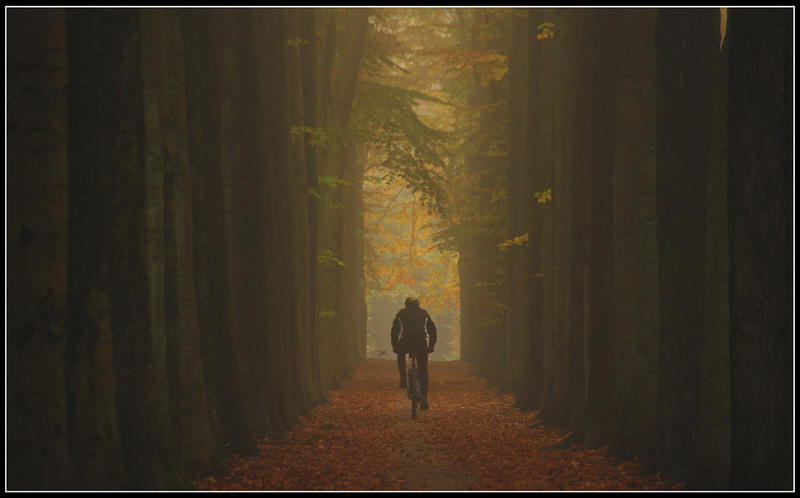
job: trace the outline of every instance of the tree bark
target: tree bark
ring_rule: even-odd
[[[727,126],[728,46],[726,42],[713,60],[713,85],[710,133],[708,180],[704,331],[701,364],[700,393],[700,406],[698,416],[697,447],[697,458],[693,476],[687,484],[693,488],[708,489],[729,489],[731,420],[730,379],[730,337],[728,295],[728,267],[727,170]],[[714,17],[719,18],[719,10]]]
[[[110,297],[117,404],[123,456],[132,486],[141,489],[175,488],[184,485],[182,466],[175,456],[175,440],[171,435],[166,366],[167,341],[164,310],[164,180],[163,129],[159,117],[159,78],[166,75],[166,46],[163,28],[163,13],[157,10],[139,11],[121,11],[107,22],[113,23],[119,45],[120,71],[115,74],[105,73],[104,77],[117,79],[120,98],[118,103],[115,133],[111,140],[115,147],[114,168],[109,177],[112,215],[110,239],[109,274],[114,276]]]
[[[566,84],[571,96],[567,109],[571,122],[572,145],[569,157],[571,227],[569,297],[570,319],[568,337],[567,382],[568,401],[572,409],[567,427],[572,433],[567,441],[580,443],[585,436],[586,413],[586,374],[584,337],[589,323],[588,279],[589,273],[589,215],[590,190],[587,147],[591,140],[592,129],[587,115],[589,106],[590,56],[587,23],[591,22],[585,9],[570,10],[565,18],[564,41],[568,62]]]
[[[792,38],[792,14],[789,10],[732,9],[729,13],[728,39],[730,46],[728,112],[728,210],[730,266],[731,471],[731,488],[736,489],[789,489],[793,488],[792,389],[792,327],[793,285],[791,272],[793,229],[792,192],[793,188],[792,119],[793,103]]]
[[[530,272],[527,276],[530,281],[528,306],[530,310],[531,328],[525,332],[528,337],[525,346],[525,356],[524,363],[527,367],[523,374],[526,383],[521,406],[532,408],[537,407],[541,397],[542,379],[544,375],[542,348],[542,319],[544,294],[543,281],[543,265],[541,255],[542,215],[533,192],[540,192],[546,190],[539,169],[543,166],[535,160],[540,157],[542,146],[540,136],[541,121],[537,117],[539,107],[543,105],[540,87],[542,68],[542,46],[537,38],[538,27],[544,20],[540,9],[528,9],[528,95],[526,120],[528,136],[528,147],[527,152],[529,173],[531,178],[530,191],[523,201],[527,204],[527,222],[529,233],[529,250]]]
[[[308,160],[308,147],[304,136],[292,133],[288,151],[291,214],[294,237],[291,242],[290,254],[294,255],[292,286],[296,301],[296,315],[297,331],[293,339],[293,346],[297,360],[293,368],[297,380],[296,399],[297,406],[307,410],[313,403],[317,395],[314,379],[314,366],[315,360],[311,346],[315,340],[312,325],[315,321],[312,312],[311,257],[309,200],[307,172]],[[306,104],[309,105],[308,113],[313,113],[313,97],[306,102],[306,90],[313,93],[315,87],[306,88],[303,69],[302,46],[289,47],[287,55],[287,63],[288,127],[305,126],[304,117]],[[305,40],[302,25],[304,13],[302,9],[288,9],[288,31],[290,35],[310,44],[311,40]]]
[[[296,361],[293,352],[292,342],[297,333],[297,323],[294,312],[296,299],[291,291],[294,278],[291,245],[294,234],[292,224],[289,170],[287,84],[286,10],[253,11],[253,45],[264,48],[256,50],[256,57],[259,119],[257,144],[264,144],[258,148],[257,164],[263,165],[264,184],[261,192],[252,199],[254,205],[267,198],[265,217],[268,223],[263,243],[266,248],[266,278],[268,285],[267,317],[270,325],[264,324],[268,335],[266,368],[264,372],[268,379],[270,411],[278,429],[286,428],[296,417],[293,392],[297,389],[293,365]]]
[[[168,375],[173,425],[176,437],[180,439],[180,453],[189,474],[207,471],[212,448],[208,417],[205,378],[203,368],[204,360],[200,345],[197,304],[195,293],[194,254],[192,214],[192,187],[187,130],[185,53],[180,15],[176,10],[170,9],[164,13],[168,48],[168,88],[162,88],[160,117],[165,127],[165,222],[166,314],[168,337]]]
[[[521,236],[527,233],[527,203],[523,203],[523,198],[530,193],[530,182],[525,153],[527,129],[526,115],[527,101],[527,61],[528,11],[523,15],[513,15],[511,23],[511,34],[508,47],[509,56],[508,77],[508,120],[510,124],[508,131],[508,194],[509,216],[508,232],[511,237]],[[522,374],[524,363],[518,352],[524,340],[523,336],[530,328],[531,319],[527,300],[529,292],[529,263],[524,247],[511,246],[507,250],[510,300],[509,305],[509,333],[505,346],[505,353],[507,377],[505,385],[512,392],[519,396],[524,381]]]
[[[570,252],[572,244],[571,223],[572,212],[570,158],[573,146],[572,117],[569,111],[570,97],[565,83],[570,76],[570,58],[564,38],[568,15],[563,9],[554,9],[551,15],[552,22],[559,27],[558,41],[553,40],[552,80],[552,104],[550,108],[551,136],[552,188],[552,200],[540,206],[552,212],[552,256],[551,283],[553,304],[551,333],[552,377],[549,397],[550,415],[549,421],[555,425],[566,426],[570,413],[567,387],[568,363],[568,341],[571,313],[569,297],[570,276]]]
[[[204,369],[208,391],[209,420],[214,441],[214,452],[210,463],[219,470],[222,457],[227,452],[257,455],[258,451],[243,417],[242,395],[231,323],[232,312],[227,251],[227,237],[222,170],[221,129],[222,99],[220,76],[215,47],[220,36],[214,27],[215,23],[209,10],[183,11],[184,37],[187,53],[187,119],[189,130],[190,158],[192,166],[192,209],[195,251],[195,291],[197,296],[201,346],[205,360]]]
[[[7,179],[8,183],[7,244],[7,435],[7,488],[12,489],[64,489],[69,478],[67,428],[67,402],[64,387],[66,305],[68,297],[68,214],[70,201],[68,193],[67,100],[68,61],[63,9],[32,10],[8,9],[7,14],[7,120]]]
[[[332,73],[334,63],[326,63],[322,78],[323,84],[322,94],[330,97],[324,113],[326,126],[343,131],[348,125],[360,60],[363,49],[369,11],[365,9],[354,9],[348,13],[344,31],[346,35],[337,51],[330,45],[336,43],[335,22],[328,25],[328,41],[327,50],[341,53],[340,60],[336,62],[336,78]],[[337,289],[341,288],[343,268],[335,262],[320,263],[317,286],[318,298],[317,324],[320,341],[321,388],[325,390],[335,387],[343,376],[347,360],[344,354],[345,335],[353,332],[343,330],[341,313],[347,312],[338,308]],[[341,260],[342,248],[342,188],[337,186],[318,193],[327,201],[320,207],[318,245],[319,251],[332,251],[336,258]],[[319,159],[319,175],[341,179],[344,177],[345,151],[341,148],[327,150]],[[345,265],[354,263],[343,261]],[[319,258],[318,254],[311,257]]]
[[[312,400],[316,403],[322,399],[320,384],[320,363],[317,294],[319,271],[317,257],[319,249],[318,237],[319,213],[318,154],[316,149],[311,144],[308,136],[304,136],[305,172],[305,183],[307,187],[303,194],[308,203],[308,254],[310,333],[310,352],[312,360],[311,380],[312,384]],[[320,124],[319,115],[320,108],[319,59],[318,54],[319,38],[316,27],[316,12],[312,9],[303,9],[299,10],[301,38],[309,43],[301,45],[301,67],[303,110],[303,124],[308,127],[316,127]]]
[[[654,188],[656,135],[655,96],[656,64],[653,40],[656,18],[655,9],[637,9],[624,11],[620,65],[617,83],[617,124],[614,178],[614,310],[615,334],[613,360],[614,366],[614,410],[610,450],[615,455],[653,458],[656,444],[656,426],[658,322],[653,307],[657,312],[657,294],[653,282],[657,282],[656,267]]]
[[[70,487],[86,489],[120,489],[129,486],[122,460],[116,408],[112,339],[110,326],[108,260],[109,214],[98,215],[98,206],[109,206],[111,201],[107,191],[107,179],[110,175],[105,169],[105,160],[112,152],[112,135],[116,130],[115,113],[117,108],[113,82],[102,78],[100,72],[114,67],[118,60],[110,24],[102,23],[98,14],[69,10],[66,14],[70,75],[68,115],[71,124],[69,137],[70,203],[68,298],[66,377],[68,404],[68,434],[71,457]],[[93,36],[104,37],[109,42],[102,44],[97,43]]]
[[[717,31],[712,10],[661,9],[658,13],[655,38],[658,67],[658,83],[657,196],[661,325],[659,349],[659,445],[662,464],[676,480],[685,480],[696,456],[696,437],[699,400],[699,374],[704,326],[704,303],[706,207],[711,88],[710,71],[714,53],[718,46]]]
[[[613,381],[611,357],[614,338],[614,313],[613,290],[614,273],[613,242],[613,198],[614,152],[616,136],[616,86],[621,26],[621,13],[613,8],[595,14],[591,27],[590,39],[593,47],[593,54],[590,100],[590,118],[593,130],[588,159],[591,170],[590,232],[591,241],[590,270],[591,288],[590,329],[586,339],[587,377],[587,407],[589,414],[584,446],[594,448],[607,444],[613,407]]]

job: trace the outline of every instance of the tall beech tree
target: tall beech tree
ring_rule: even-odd
[[[70,208],[68,156],[69,112],[67,94],[69,90],[68,53],[64,11],[60,9],[25,10],[12,9],[7,12],[7,166],[7,269],[7,330],[6,338],[7,372],[7,446],[9,454],[7,472],[8,482],[18,489],[58,489],[67,486],[70,471],[69,450],[69,399],[64,390],[66,372],[62,368],[70,351],[65,320],[71,309],[68,285],[68,269]],[[98,295],[90,306],[102,306],[103,295]],[[97,265],[90,270],[93,276],[101,272]],[[97,431],[108,436],[108,427],[104,426]],[[88,356],[86,364],[90,366],[95,357]]]
[[[593,17],[590,25],[586,26],[591,52],[589,108],[586,118],[591,121],[591,140],[584,144],[589,150],[585,158],[590,166],[590,256],[589,260],[591,296],[589,326],[585,336],[587,424],[587,431],[584,443],[587,447],[598,447],[608,443],[613,403],[612,359],[614,335],[614,315],[613,284],[614,280],[613,235],[613,184],[615,160],[617,74],[619,59],[620,34],[622,26],[620,12],[612,9],[602,11]]]
[[[623,11],[622,40],[617,85],[617,116],[614,173],[614,341],[613,364],[618,365],[613,371],[614,405],[627,408],[614,410],[610,450],[615,453],[654,456],[657,432],[656,415],[658,337],[658,296],[655,188],[656,146],[656,57],[653,36],[657,15],[656,9],[637,9]]]
[[[347,328],[349,315],[355,311],[340,300],[345,298],[338,290],[344,282],[344,276],[356,268],[356,261],[341,261],[344,238],[350,240],[356,236],[354,224],[350,223],[351,230],[345,234],[343,225],[344,189],[356,187],[346,177],[345,172],[350,170],[349,162],[355,158],[352,141],[346,141],[342,146],[331,146],[319,155],[318,176],[332,180],[324,187],[320,186],[320,194],[325,201],[320,204],[318,236],[318,260],[320,264],[317,285],[317,317],[322,361],[321,366],[321,381],[323,389],[328,389],[336,385],[349,366],[348,346],[356,331]],[[348,127],[361,54],[363,50],[369,11],[365,9],[355,9],[330,14],[325,30],[324,55],[321,71],[321,125],[342,134]],[[332,255],[328,259],[321,255]]]
[[[792,190],[791,111],[794,105],[793,98],[791,31],[790,11],[782,9],[731,9],[729,25],[728,157],[728,213],[730,264],[731,461],[731,487],[735,489],[790,489],[792,485],[792,440],[788,436],[792,423],[791,333],[790,333],[792,281],[789,270],[792,257]]]
[[[72,77],[68,90],[68,102],[70,129],[69,137],[70,245],[68,264],[68,279],[67,352],[65,363],[68,404],[68,436],[71,455],[70,485],[87,489],[120,488],[130,484],[123,462],[117,406],[110,313],[109,241],[110,212],[98,212],[97,206],[108,206],[110,202],[110,171],[105,159],[112,154],[115,146],[114,133],[118,126],[119,94],[115,93],[112,82],[98,76],[98,72],[118,73],[120,38],[115,32],[119,13],[109,13],[105,24],[95,12],[78,17],[68,10],[65,14],[66,33],[69,39],[69,71]],[[107,43],[98,44],[94,35],[106,37]]]
[[[707,177],[709,154],[709,134],[712,84],[711,77],[712,57],[719,48],[714,12],[710,9],[696,10],[663,9],[658,12],[655,34],[656,52],[658,68],[657,99],[656,194],[657,198],[660,317],[658,417],[660,456],[663,465],[676,468],[677,475],[685,479],[695,455],[699,394],[699,378],[704,319],[705,250]]]

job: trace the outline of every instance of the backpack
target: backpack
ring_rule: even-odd
[[[426,343],[426,325],[428,314],[424,309],[412,307],[402,309],[398,312],[398,316],[402,324],[402,329],[400,333],[400,340],[406,344],[416,344],[418,345]]]

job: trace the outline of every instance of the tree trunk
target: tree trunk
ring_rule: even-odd
[[[528,337],[526,342],[524,363],[527,367],[523,373],[526,383],[522,401],[522,407],[536,408],[541,396],[542,380],[544,374],[542,348],[542,319],[544,294],[543,281],[543,264],[541,256],[542,212],[533,193],[543,191],[547,188],[544,184],[540,170],[543,166],[535,160],[540,157],[542,146],[540,138],[541,121],[537,117],[539,107],[544,105],[540,90],[540,85],[542,70],[542,46],[537,37],[539,25],[545,20],[540,9],[528,9],[528,96],[526,121],[528,135],[527,148],[528,165],[531,182],[531,190],[524,198],[527,205],[527,222],[529,233],[529,251],[530,271],[527,276],[530,280],[528,304],[531,318],[531,327],[526,333]]]
[[[512,19],[509,48],[508,77],[509,86],[508,105],[508,185],[509,224],[508,232],[511,237],[523,236],[527,232],[527,203],[523,203],[523,198],[530,193],[530,183],[525,152],[527,129],[526,123],[527,93],[527,52],[528,20],[526,11],[525,16],[515,14]],[[523,360],[518,353],[519,349],[530,326],[531,319],[527,302],[529,291],[529,262],[526,256],[526,246],[513,246],[508,248],[508,270],[510,291],[509,334],[506,342],[505,355],[507,363],[507,388],[517,396],[521,395],[521,387],[524,383],[522,376]]]
[[[209,426],[203,367],[203,357],[200,345],[195,289],[192,211],[192,181],[189,160],[189,146],[187,132],[185,59],[180,13],[171,9],[165,12],[168,49],[169,89],[162,88],[162,101],[160,118],[164,124],[166,137],[165,186],[165,222],[166,314],[168,337],[168,369],[171,409],[175,434],[180,440],[182,456],[189,474],[207,471],[211,452],[211,437]]]
[[[68,195],[67,100],[67,40],[63,9],[33,10],[8,9],[7,14],[7,161],[8,198],[7,231],[7,389],[7,488],[12,489],[63,489],[68,481],[67,401],[64,388],[66,304],[67,300],[68,214],[70,201]]]
[[[108,193],[110,172],[106,169],[107,158],[112,155],[117,124],[118,96],[114,88],[116,82],[102,76],[107,72],[117,72],[119,43],[113,32],[114,23],[107,23],[95,12],[67,10],[66,18],[71,81],[69,87],[69,171],[70,203],[68,297],[66,376],[68,403],[68,433],[70,450],[70,487],[82,489],[124,489],[130,484],[122,460],[116,403],[116,392],[110,319],[108,260],[111,198]],[[105,39],[105,43],[98,43],[96,38]],[[98,206],[104,207],[106,212],[98,211]]]
[[[295,298],[292,294],[293,269],[293,255],[290,248],[293,235],[291,208],[288,144],[289,133],[288,129],[287,82],[286,10],[253,11],[253,45],[264,48],[256,51],[256,66],[258,70],[258,88],[259,122],[255,128],[259,131],[257,144],[263,144],[258,150],[256,165],[261,163],[265,182],[261,192],[253,197],[252,202],[266,204],[267,210],[268,230],[262,243],[267,247],[266,276],[268,286],[267,321],[264,332],[268,334],[266,375],[268,380],[270,411],[281,429],[293,422],[296,415],[294,392],[297,388],[292,364],[296,362],[291,342],[297,334],[297,322],[294,314]],[[277,73],[282,78],[274,78]]]
[[[658,85],[657,194],[661,323],[659,350],[659,442],[662,465],[675,479],[685,480],[696,456],[696,437],[699,400],[699,374],[704,326],[704,303],[706,208],[711,88],[710,70],[715,51],[718,47],[717,28],[712,10],[661,9],[658,13],[655,38],[658,67]]]
[[[571,144],[568,166],[570,181],[569,185],[571,216],[571,241],[569,275],[569,300],[570,318],[568,335],[567,382],[568,401],[572,409],[567,428],[573,432],[568,441],[580,443],[585,435],[586,405],[586,373],[584,335],[589,323],[588,309],[589,241],[589,220],[590,184],[588,180],[588,148],[591,142],[592,130],[587,114],[589,105],[590,55],[587,23],[591,22],[588,12],[582,9],[567,11],[563,35],[566,55],[568,59],[566,85],[571,97],[566,109],[571,121]]]
[[[713,95],[711,115],[708,180],[704,332],[701,363],[700,406],[698,417],[697,446],[697,461],[692,479],[687,483],[690,487],[704,489],[729,489],[731,412],[730,387],[730,358],[728,290],[728,273],[727,172],[727,129],[728,43],[724,43],[723,50],[717,52],[713,62]]]
[[[348,12],[344,31],[347,35],[341,42],[340,59],[336,65],[336,77],[332,75],[333,64],[326,63],[323,75],[323,95],[329,97],[325,122],[326,126],[340,130],[347,129],[355,88],[356,78],[363,48],[369,10],[365,9],[355,9]],[[324,262],[319,265],[318,294],[318,331],[320,338],[321,388],[326,390],[336,386],[343,375],[348,362],[343,349],[345,340],[344,335],[351,332],[343,330],[341,313],[346,312],[337,307],[337,290],[341,288],[343,269],[337,262]],[[319,252],[330,251],[341,261],[342,247],[342,197],[341,186],[334,186],[318,193],[326,200],[320,208],[319,223]],[[327,150],[320,158],[319,169],[320,176],[344,179],[345,151],[341,148]],[[335,43],[335,23],[328,26],[328,51],[333,50],[330,44]],[[329,82],[329,86],[325,86],[324,82]]]
[[[231,328],[242,389],[245,423],[249,431],[268,433],[281,425],[274,410],[277,400],[278,380],[263,371],[265,365],[272,365],[278,359],[269,355],[275,350],[270,342],[279,332],[278,322],[275,329],[267,330],[267,319],[274,321],[283,316],[270,316],[269,312],[274,312],[268,290],[272,270],[266,262],[266,239],[272,220],[267,216],[263,193],[265,178],[264,165],[260,161],[257,113],[246,112],[256,101],[259,90],[254,71],[242,69],[254,67],[255,59],[252,34],[245,11],[238,9],[223,9],[214,14],[219,33],[217,58],[220,72],[221,112],[221,160],[227,251],[232,312]]]
[[[304,136],[305,170],[305,182],[307,189],[303,194],[308,203],[308,226],[309,231],[308,254],[310,333],[310,352],[312,360],[311,380],[313,389],[312,394],[313,403],[322,400],[320,384],[320,360],[318,322],[317,290],[319,269],[317,257],[319,249],[318,238],[319,212],[318,157],[317,151],[310,143],[309,136]],[[315,9],[299,9],[301,38],[309,43],[301,45],[301,66],[303,109],[303,125],[309,127],[319,126],[319,95],[320,91],[319,78],[318,36]]]
[[[614,401],[615,405],[610,446],[611,453],[621,456],[654,456],[657,430],[656,424],[658,327],[657,316],[651,312],[658,299],[653,284],[656,279],[654,262],[656,257],[655,234],[654,184],[656,135],[655,96],[656,63],[653,39],[657,12],[652,9],[638,9],[624,11],[620,65],[617,83],[617,124],[614,179],[614,310]]]
[[[794,83],[792,79],[792,13],[788,10],[732,9],[729,13],[729,40],[730,46],[728,112],[728,201],[730,265],[731,453],[731,488],[736,489],[789,489],[793,488],[792,389],[792,305],[793,280],[791,271],[793,230],[792,192],[793,188],[792,121]]]
[[[366,351],[359,349],[361,338],[367,331],[361,327],[361,307],[358,300],[364,300],[364,293],[358,293],[359,283],[363,276],[363,262],[359,257],[360,251],[359,244],[363,222],[363,212],[360,207],[362,197],[363,165],[359,163],[357,144],[352,144],[346,151],[343,175],[348,184],[343,188],[342,227],[342,237],[341,258],[345,263],[341,277],[341,288],[349,292],[338,292],[339,301],[336,306],[342,313],[341,327],[342,325],[343,355],[351,369]]]
[[[187,120],[189,128],[190,159],[192,166],[192,211],[194,232],[196,288],[201,345],[206,363],[205,373],[208,392],[209,419],[214,440],[213,466],[218,469],[224,452],[235,452],[245,454],[257,454],[258,450],[243,419],[242,388],[239,381],[232,329],[230,284],[228,280],[229,266],[226,250],[227,242],[226,220],[224,209],[221,138],[222,98],[215,45],[219,39],[210,10],[183,11],[184,35],[187,52]]]
[[[539,45],[539,72],[538,93],[533,115],[529,117],[531,128],[536,134],[532,159],[536,183],[528,198],[534,200],[533,209],[541,222],[541,231],[534,235],[539,241],[541,266],[535,278],[541,281],[541,316],[534,322],[540,327],[539,338],[539,356],[542,364],[537,404],[541,409],[540,416],[547,424],[552,422],[552,392],[557,360],[555,355],[554,310],[553,289],[555,284],[554,265],[554,208],[552,202],[540,202],[547,199],[545,193],[553,188],[554,170],[554,96],[555,88],[553,75],[554,65],[555,40],[551,38],[545,39],[537,39],[538,30],[529,28],[529,37],[535,38],[531,42]],[[555,21],[553,9],[540,9],[543,22]]]
[[[169,417],[169,397],[166,368],[167,342],[164,301],[164,183],[163,126],[159,119],[159,88],[166,75],[166,45],[162,10],[144,10],[140,11],[118,11],[114,19],[108,19],[119,35],[121,66],[118,74],[103,73],[118,80],[119,101],[116,133],[112,138],[115,148],[114,168],[109,177],[112,203],[112,229],[110,236],[109,274],[115,278],[110,292],[111,316],[118,413],[123,455],[132,486],[142,489],[174,488],[184,485],[182,466],[176,457]]]
[[[553,303],[553,317],[551,331],[552,376],[549,399],[551,423],[560,426],[566,425],[570,412],[567,389],[568,341],[571,313],[569,297],[570,276],[570,252],[572,244],[571,224],[572,210],[570,183],[570,160],[573,144],[572,117],[569,111],[569,96],[565,82],[570,76],[570,58],[564,38],[568,15],[563,9],[554,9],[551,22],[560,27],[559,41],[553,43],[552,82],[552,105],[550,109],[551,134],[552,188],[552,199],[541,208],[552,211],[552,258],[551,283]]]
[[[590,329],[586,340],[587,376],[587,406],[589,414],[584,445],[591,448],[607,445],[613,406],[613,382],[611,357],[614,338],[613,263],[613,198],[614,152],[616,136],[616,84],[619,61],[619,34],[622,28],[620,11],[605,10],[595,15],[590,27],[593,56],[589,115],[593,129],[588,159],[591,170],[590,232],[591,242],[590,268],[591,288]]]
[[[292,133],[288,151],[291,214],[292,218],[291,225],[295,227],[290,252],[294,256],[292,286],[296,301],[296,313],[297,333],[294,337],[293,346],[297,360],[293,368],[297,380],[296,403],[303,409],[307,409],[314,403],[316,392],[313,373],[315,360],[311,346],[315,340],[312,325],[315,321],[312,313],[311,288],[310,227],[308,183],[307,174],[308,147],[303,136]],[[305,105],[313,105],[314,99],[306,100],[306,90],[313,93],[315,88],[306,88],[303,70],[302,47],[295,46],[288,49],[287,60],[288,127],[304,126]],[[302,24],[304,13],[302,9],[288,9],[288,32],[292,36],[303,40]],[[313,114],[313,108],[309,107],[308,112]]]

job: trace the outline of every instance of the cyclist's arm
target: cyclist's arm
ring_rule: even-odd
[[[395,318],[391,330],[391,343],[394,351],[397,352],[398,346],[398,339],[399,335],[402,325],[398,314]]]
[[[429,337],[429,348],[432,350],[437,340],[437,330],[435,324],[429,314],[427,317],[426,329],[428,333]]]

